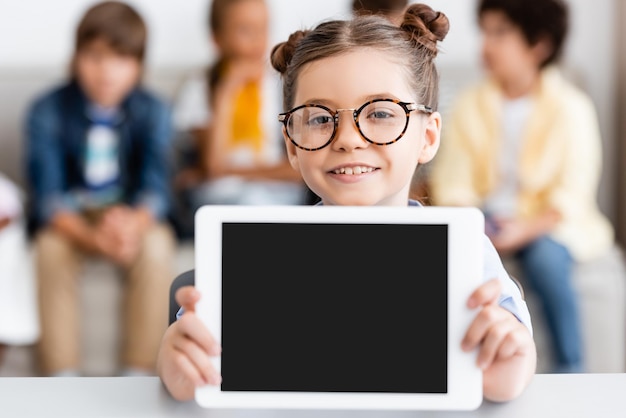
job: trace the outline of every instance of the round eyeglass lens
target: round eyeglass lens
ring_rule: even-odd
[[[332,114],[327,110],[323,108],[314,106],[308,106],[299,109],[293,112],[288,120],[287,129],[290,138],[300,146],[304,148],[311,149],[322,147],[329,141],[333,134],[334,128],[334,119]]]
[[[397,139],[403,133],[408,121],[406,111],[400,104],[389,101],[378,101],[368,104],[362,108],[358,116],[358,122],[359,128],[364,137],[373,142],[383,144]]]

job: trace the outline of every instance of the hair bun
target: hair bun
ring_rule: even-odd
[[[291,34],[286,42],[282,42],[275,45],[272,50],[270,56],[272,65],[279,73],[284,74],[293,57],[296,48],[299,43],[309,32],[300,30]]]
[[[429,6],[424,4],[413,4],[406,9],[400,28],[409,34],[410,39],[419,47],[420,45],[431,53],[432,58],[436,57],[438,52],[437,41],[443,41],[449,30],[449,21],[447,17],[444,13],[435,11]]]

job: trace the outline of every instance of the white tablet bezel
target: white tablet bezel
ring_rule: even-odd
[[[201,406],[211,408],[365,409],[394,410],[470,410],[478,408],[482,402],[482,372],[476,365],[476,351],[469,353],[463,352],[460,347],[462,339],[475,313],[467,308],[466,303],[469,296],[482,283],[483,263],[484,216],[477,208],[426,207],[363,207],[309,206],[230,206],[210,205],[198,209],[195,219],[195,284],[202,296],[196,308],[197,314],[218,341],[221,334],[221,257],[222,223],[229,222],[313,223],[448,224],[448,319],[448,394],[367,393],[255,392],[223,392],[219,386],[204,386],[196,389],[195,398]],[[219,357],[213,357],[212,361],[217,370],[221,370]]]

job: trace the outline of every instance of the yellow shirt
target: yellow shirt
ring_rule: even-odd
[[[558,210],[563,218],[550,235],[567,247],[576,260],[582,261],[597,257],[613,244],[613,227],[597,207],[596,196],[602,167],[601,154],[601,140],[597,118],[593,104],[585,94],[563,78],[555,67],[543,70],[539,87],[533,96],[534,106],[523,134],[518,171],[519,184],[518,217],[532,217],[550,208]],[[502,95],[493,80],[485,80],[462,93],[454,105],[448,120],[443,123],[441,147],[433,161],[430,182],[433,204],[447,206],[481,206],[488,194],[494,190],[497,183]]]
[[[261,92],[260,81],[247,83],[239,93],[234,101],[232,132],[230,147],[235,148],[242,146],[250,147],[256,154],[260,153],[263,147],[264,134],[261,125]]]

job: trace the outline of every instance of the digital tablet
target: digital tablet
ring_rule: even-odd
[[[196,285],[202,296],[195,311],[222,346],[222,355],[211,359],[222,376],[222,385],[198,387],[194,396],[199,405],[210,408],[279,408],[413,410],[473,410],[482,403],[482,373],[476,365],[476,351],[467,354],[460,349],[461,341],[476,312],[467,308],[467,298],[482,282],[484,217],[476,208],[408,207],[252,206],[210,206],[199,208],[195,220]]]

